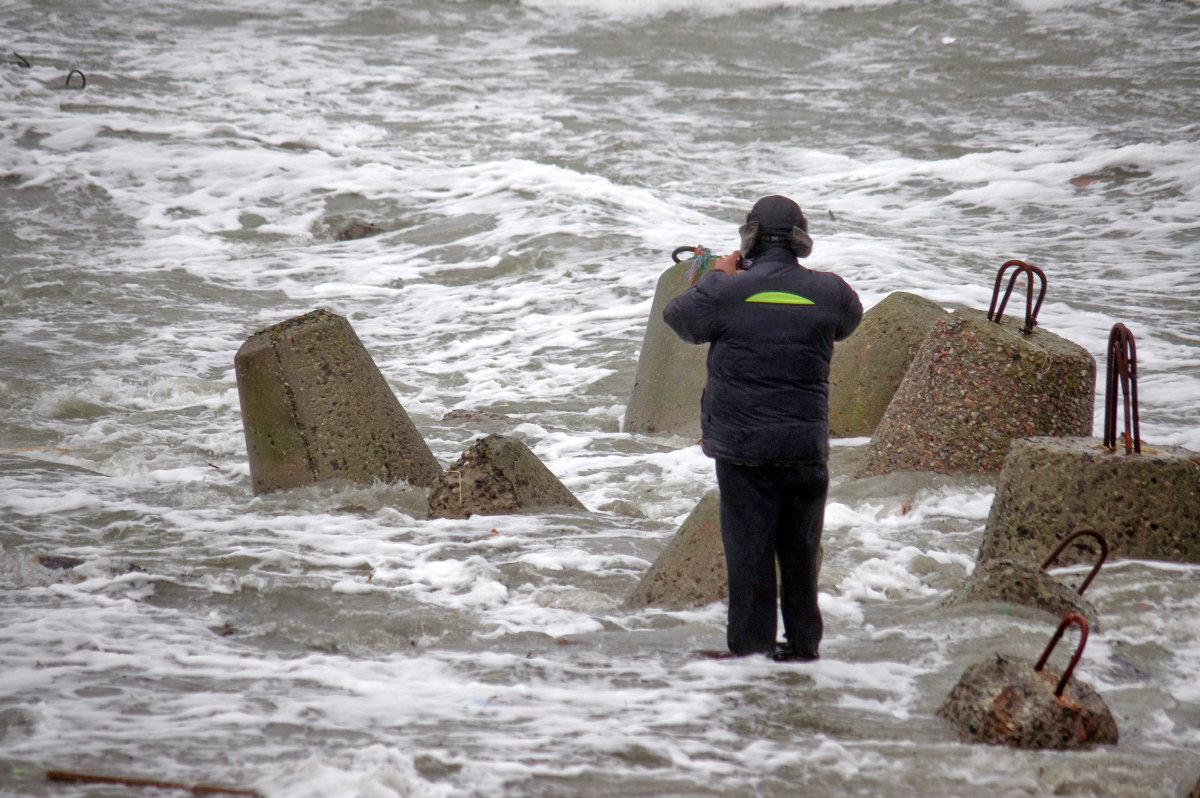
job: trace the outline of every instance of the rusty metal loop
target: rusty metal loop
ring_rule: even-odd
[[[672,253],[672,259],[675,264],[681,262],[680,254],[686,252],[696,253],[702,248],[698,246],[682,246],[675,249]]]
[[[1069,544],[1076,539],[1083,536],[1090,536],[1096,539],[1100,547],[1100,553],[1090,573],[1076,591],[1081,597],[1095,577],[1106,560],[1109,552],[1109,546],[1107,540],[1093,529],[1080,527],[1060,543],[1041,565],[1042,570],[1048,569]]]
[[[24,57],[14,51],[12,53],[17,60],[17,66],[26,69],[31,68],[31,63]]]
[[[78,88],[82,89],[86,88],[87,80],[83,72],[77,69],[73,69],[68,75],[64,87],[67,88],[71,88],[71,80],[73,76],[78,75],[80,78],[81,84]]]
[[[1014,259],[1005,262],[1000,268],[996,278],[992,299],[987,315],[988,320],[999,324],[1018,277],[1022,274],[1028,275],[1025,322],[1021,332],[1027,335],[1032,333],[1033,328],[1037,323],[1037,316],[1040,311],[1046,292],[1046,276],[1041,269],[1019,260]],[[999,300],[1000,288],[1004,275],[1010,267],[1017,267],[1010,279],[1002,300]],[[1034,276],[1040,280],[1040,289],[1035,303],[1033,297]]]
[[[1137,367],[1136,346],[1133,334],[1122,323],[1116,323],[1111,331],[1108,346],[1104,430],[1104,447],[1114,451],[1117,445],[1116,418],[1118,387],[1122,394],[1124,414],[1124,434],[1126,454],[1141,453],[1140,438],[1140,424],[1137,393]]]
[[[1057,630],[1038,661],[1034,667],[1035,672],[1041,671],[1053,650],[1064,634],[1067,627],[1074,622],[1080,627],[1080,640],[1076,650],[1058,682],[1055,692],[1056,697],[1061,697],[1066,685],[1081,657],[1088,637],[1088,623],[1082,616],[1073,613],[1064,617]]]

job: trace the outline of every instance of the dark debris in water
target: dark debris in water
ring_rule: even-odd
[[[69,570],[83,564],[85,560],[81,558],[57,555],[35,555],[34,560],[37,563],[48,569],[55,570]]]
[[[361,239],[377,235],[384,232],[383,228],[368,222],[354,221],[341,227],[335,232],[334,237],[336,241],[348,241]]]
[[[1129,164],[1118,166],[1109,166],[1095,172],[1079,175],[1070,179],[1070,183],[1077,188],[1085,188],[1095,183],[1101,182],[1114,183],[1122,183],[1129,180],[1146,178],[1151,176],[1150,172],[1142,170],[1136,164]]]

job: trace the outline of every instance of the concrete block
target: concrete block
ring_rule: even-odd
[[[1035,561],[1053,548],[1067,531],[1084,525],[1102,534],[1110,545],[1109,557],[1163,560],[1187,563],[1200,563],[1200,455],[1180,447],[1153,447],[1143,444],[1141,454],[1127,454],[1120,445],[1114,453],[1103,447],[1101,439],[1086,437],[1062,438],[1039,437],[1014,441],[999,477],[978,559],[1006,558]],[[1094,561],[1088,549],[1070,546],[1057,558],[1060,565]]]
[[[1077,614],[1083,616],[1093,630],[1099,627],[1099,614],[1092,603],[1077,593],[1075,588],[1059,581],[1038,566],[1031,563],[1002,558],[997,558],[978,563],[974,572],[941,603],[945,608],[975,603],[999,603],[1020,605],[1045,612],[1056,624],[1066,615]]]
[[[429,486],[442,470],[347,320],[322,308],[254,333],[241,347],[234,358],[253,488],[256,494],[334,479],[346,479],[358,482],[405,481],[420,487]]]
[[[1091,354],[1076,344],[1038,327],[1029,336],[1019,332],[1020,321],[990,322],[982,311],[958,310],[937,322],[925,338],[879,424],[855,477],[863,477],[904,470],[983,473],[1000,471],[1012,440],[1019,437],[1088,435],[1092,430],[1096,366]]]
[[[713,490],[705,494],[623,604],[624,609],[639,609],[652,606],[670,609],[700,607],[728,599],[728,580],[720,527],[720,510],[719,491]]]
[[[829,420],[831,437],[862,437],[872,435],[909,368],[922,342],[934,325],[949,314],[932,301],[910,293],[895,291],[865,313],[860,325],[850,337],[836,344],[829,375]]]
[[[1068,681],[1060,698],[1055,693],[1060,676],[1048,667],[1036,672],[1032,663],[998,654],[995,658],[967,668],[936,714],[948,721],[962,740],[1026,749],[1084,749],[1100,745],[1115,745],[1119,739],[1116,722],[1101,696],[1092,687],[1073,677]]]
[[[428,500],[430,518],[467,518],[474,514],[487,515],[505,514],[538,509],[560,508],[582,510],[586,508],[519,439],[492,434],[480,439],[437,479],[431,490]]]
[[[632,391],[626,410],[623,428],[627,433],[669,433],[698,439],[700,433],[700,398],[706,383],[706,358],[709,346],[684,343],[662,319],[663,310],[672,299],[688,288],[687,274],[692,262],[689,258],[676,264],[660,274],[645,332]]]

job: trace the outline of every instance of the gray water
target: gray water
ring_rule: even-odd
[[[972,567],[994,491],[992,481],[921,473],[850,480],[864,440],[836,441],[820,593],[828,633],[817,664],[697,659],[693,651],[724,644],[724,609],[623,611],[619,605],[714,479],[693,440],[621,432],[654,284],[678,245],[736,246],[736,227],[756,196],[784,192],[807,208],[817,248],[808,265],[845,275],[868,306],[901,289],[944,304],[987,307],[997,266],[1015,256],[1044,268],[1050,284],[1040,324],[1102,356],[1111,324],[1123,321],[1137,336],[1143,438],[1200,451],[1200,278],[1197,5],[1177,2],[711,3],[698,1],[145,3],[132,0],[95,7],[55,2],[0,3],[0,313],[0,794],[69,796],[129,795],[128,788],[48,784],[42,771],[58,768],[251,788],[270,796],[603,796],[607,795],[1170,796],[1187,794],[1200,771],[1200,570],[1147,560],[1110,562],[1087,593],[1102,615],[1076,674],[1101,692],[1120,726],[1120,744],[1080,753],[1028,752],[962,744],[933,713],[964,667],[999,652],[1036,659],[1053,631],[1048,618],[1009,607],[939,608]],[[423,494],[406,486],[329,484],[253,498],[231,362],[253,331],[318,307],[347,316],[440,461],[448,464],[478,436],[495,430],[522,438],[589,511],[426,522]],[[373,222],[383,234],[350,242],[334,236],[350,220]],[[502,415],[493,423],[445,420],[457,408]],[[45,569],[34,556],[82,558],[73,570]]]

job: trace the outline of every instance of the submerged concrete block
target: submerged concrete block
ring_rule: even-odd
[[[1018,437],[1087,435],[1092,431],[1096,364],[1091,355],[1079,345],[1037,327],[1029,336],[1019,332],[1020,322],[993,323],[979,310],[957,310],[936,323],[923,342],[879,424],[855,476],[863,477],[903,470],[989,473],[1001,470],[1011,441]]]
[[[728,577],[720,521],[720,493],[712,489],[703,496],[658,557],[623,604],[624,609],[639,609],[651,606],[667,609],[697,608],[728,599]],[[818,569],[823,559],[823,547],[818,550]]]
[[[235,356],[235,370],[240,399],[253,488],[256,494],[339,478],[360,482],[405,481],[417,486],[429,486],[441,472],[441,468],[347,320],[322,308],[259,331],[246,340]]]
[[[385,231],[372,223],[355,220],[347,223],[338,228],[334,234],[334,238],[339,241],[350,241],[375,236]]]
[[[1001,472],[978,557],[979,562],[994,558],[1035,560],[1054,547],[1065,531],[1084,525],[1098,531],[1109,542],[1111,558],[1138,558],[1190,563],[1200,562],[1200,455],[1180,447],[1153,448],[1143,444],[1141,454],[1126,454],[1122,446],[1112,453],[1095,437],[1056,438],[1038,437],[1014,442]],[[1061,564],[1093,561],[1084,548],[1069,547],[1058,557]]]
[[[632,391],[626,410],[623,427],[626,432],[641,433],[670,433],[694,438],[700,436],[700,398],[706,383],[706,357],[709,346],[684,343],[662,319],[663,310],[670,301],[689,287],[687,276],[692,261],[688,259],[674,265],[663,272],[658,281],[645,332]]]
[[[428,497],[429,518],[467,518],[474,514],[493,515],[548,508],[587,509],[520,440],[497,434],[492,434],[480,439],[437,479]]]
[[[995,659],[976,664],[966,670],[936,713],[952,725],[961,740],[1028,749],[1082,749],[1100,745],[1115,745],[1119,739],[1116,722],[1101,696],[1091,687],[1074,677],[1068,681],[1060,697],[1055,694],[1060,675],[1047,667],[1035,672],[1033,664],[998,654]]]
[[[859,437],[872,435],[909,368],[922,342],[934,325],[948,315],[947,311],[928,299],[907,292],[894,292],[865,313],[860,325],[850,337],[837,344],[831,363],[829,379],[829,421],[831,437]]]
[[[718,491],[714,490],[705,494],[623,604],[625,609],[638,609],[651,606],[673,609],[700,607],[728,599],[728,582],[719,518],[720,503]]]
[[[1094,605],[1069,586],[1057,580],[1041,568],[1030,563],[998,558],[978,563],[974,572],[941,603],[946,607],[962,606],[966,604],[998,602],[1028,607],[1045,612],[1057,622],[1067,615],[1080,614],[1093,630],[1099,627],[1099,615]]]

